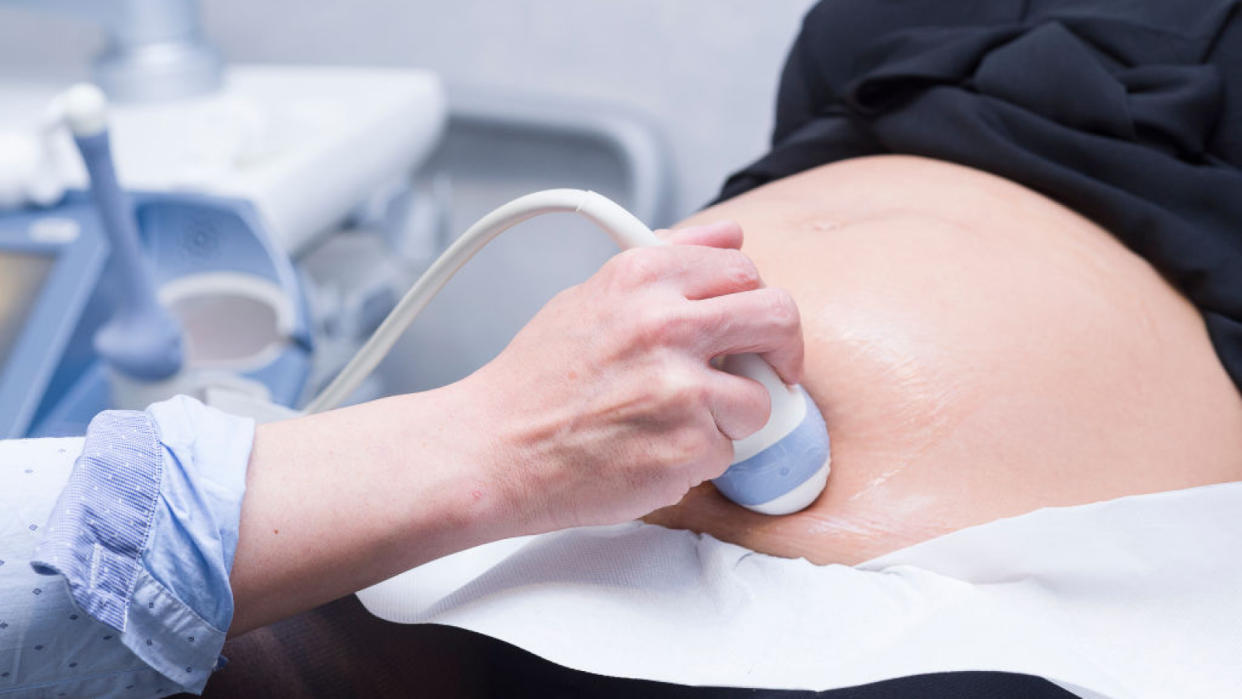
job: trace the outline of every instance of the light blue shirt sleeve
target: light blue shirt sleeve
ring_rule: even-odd
[[[98,643],[74,650],[77,663],[99,668],[91,653],[115,653],[116,642],[158,675],[156,695],[187,691],[200,694],[219,657],[234,610],[229,575],[237,543],[245,476],[254,434],[253,420],[230,416],[182,396],[150,407],[146,412],[108,411],[93,419],[78,456],[29,559],[31,570],[47,589],[63,588],[70,606],[89,616]],[[0,695],[12,691],[54,696],[61,690],[74,697],[86,689],[65,664],[63,654],[36,651],[18,647],[15,670],[0,667]],[[106,692],[110,696],[152,696],[151,687],[136,695],[120,684]],[[60,633],[69,633],[79,615],[73,610],[62,615]],[[39,662],[58,663],[56,672],[38,667]],[[99,696],[98,673],[94,674],[91,695]],[[45,628],[24,635],[32,639],[48,634]],[[0,666],[6,662],[0,633]],[[19,683],[15,671],[30,681]]]

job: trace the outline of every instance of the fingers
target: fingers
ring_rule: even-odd
[[[771,407],[771,399],[767,390],[758,382],[751,379],[732,375],[721,371],[711,371],[709,395],[709,407],[720,432],[731,440],[743,439],[760,429],[768,420]]]
[[[694,245],[671,245],[628,250],[612,258],[605,266],[605,275],[612,283],[626,291],[658,285],[671,285],[685,298],[695,300],[756,289],[762,285],[759,274],[753,262],[738,250]]]
[[[649,342],[694,348],[705,358],[740,353],[758,353],[768,361],[787,384],[800,382],[803,363],[803,344],[799,314],[791,297],[783,290],[763,288],[755,265],[741,251],[697,246],[670,245],[629,250],[611,259],[598,278],[622,299],[635,291],[657,286],[674,288],[690,303],[683,306],[666,297],[644,295],[644,303],[630,307]]]
[[[695,314],[699,316],[699,326],[708,330],[697,335],[701,343],[699,349],[707,358],[744,353],[758,353],[771,364],[783,381],[789,384],[800,383],[803,368],[804,348],[799,311],[788,292],[773,288],[762,288],[703,300],[693,304]]]
[[[678,229],[656,231],[656,234],[668,244],[705,246],[717,248],[740,249],[743,241],[743,233],[740,225],[732,221],[720,221],[709,224]]]

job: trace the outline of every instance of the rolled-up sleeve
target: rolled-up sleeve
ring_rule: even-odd
[[[118,632],[118,639],[138,658],[176,685],[175,691],[201,692],[219,657],[234,610],[229,576],[237,542],[245,477],[254,435],[254,421],[213,410],[187,397],[178,397],[141,411],[110,411],[101,414],[91,423],[80,455],[48,521],[45,536],[30,561],[36,573],[63,576],[71,599],[83,612]]]

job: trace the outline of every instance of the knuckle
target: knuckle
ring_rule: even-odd
[[[649,350],[663,345],[662,329],[663,322],[658,313],[652,310],[647,310],[640,312],[636,312],[630,321],[628,331],[635,346],[640,350]]]
[[[710,312],[704,313],[697,319],[696,330],[702,338],[717,341],[726,337],[743,322],[735,313],[731,313],[729,308],[715,308]]]
[[[657,304],[653,303],[636,312],[631,331],[640,347],[647,349],[666,346],[678,346],[686,342],[687,329],[678,304]]]
[[[787,329],[792,329],[800,326],[800,317],[798,308],[793,298],[787,291],[777,288],[764,289],[767,294],[767,317],[777,325]]]
[[[671,408],[679,414],[692,413],[696,407],[703,405],[706,400],[706,387],[688,371],[673,369],[666,369],[659,373],[652,382],[653,391],[656,395],[657,403],[667,408]]]
[[[711,452],[712,442],[705,429],[695,426],[688,425],[678,429],[671,435],[670,442],[671,449],[670,454],[676,464],[684,464],[701,460]]]
[[[758,288],[760,281],[760,276],[757,266],[747,255],[737,250],[724,251],[730,257],[726,267],[732,282],[741,288],[748,289]]]
[[[614,283],[623,288],[629,289],[640,288],[656,281],[662,276],[667,265],[666,261],[658,248],[634,248],[623,252],[613,257],[606,265],[609,269],[609,274]]]

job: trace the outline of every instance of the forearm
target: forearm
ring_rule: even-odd
[[[442,555],[497,539],[567,527],[624,522],[679,500],[691,486],[721,474],[732,455],[731,439],[749,435],[767,420],[768,394],[760,383],[716,370],[709,362],[713,357],[741,352],[759,352],[789,381],[796,382],[801,371],[802,339],[796,309],[785,292],[763,287],[753,264],[738,252],[742,231],[729,223],[684,230],[669,238],[670,244],[619,254],[587,282],[558,294],[512,341],[500,356],[468,378],[438,390],[394,398],[258,428],[250,458],[237,547],[230,580],[234,597],[233,635],[350,593]]]
[[[468,547],[523,532],[523,516],[489,474],[494,445],[472,427],[478,411],[469,409],[458,385],[435,391],[395,397],[327,413],[259,426],[249,464],[238,546],[231,575],[236,608],[229,635],[235,635],[342,596],[430,560]]]

